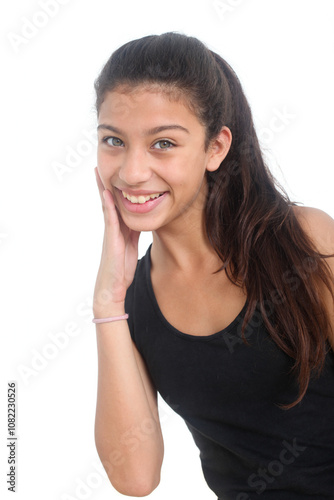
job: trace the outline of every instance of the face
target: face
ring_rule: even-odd
[[[205,140],[205,129],[183,100],[172,100],[160,90],[153,91],[143,87],[126,93],[116,90],[108,93],[100,108],[98,131],[98,170],[104,186],[112,192],[116,205],[125,224],[132,229],[140,231],[153,231],[172,226],[182,229],[201,220],[205,204],[206,186],[205,171],[217,169],[227,153],[231,140],[229,129],[222,131],[222,137],[217,139],[206,152],[204,148]]]

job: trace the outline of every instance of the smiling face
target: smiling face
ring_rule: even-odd
[[[134,230],[145,231],[154,231],[171,224],[180,224],[180,228],[189,223],[194,225],[202,219],[206,194],[206,170],[216,170],[227,153],[231,142],[231,132],[225,127],[209,149],[205,152],[205,128],[182,99],[172,100],[169,95],[158,89],[153,90],[143,86],[124,93],[117,89],[107,93],[99,111],[98,141],[98,170],[105,188],[111,191],[122,218],[127,226]]]

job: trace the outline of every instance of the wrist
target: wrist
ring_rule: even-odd
[[[109,304],[109,306],[102,309],[93,308],[94,319],[95,318],[104,318],[117,316],[121,316],[125,314],[125,308],[124,301],[123,303],[119,303]]]
[[[125,307],[125,297],[126,293],[123,291],[116,292],[110,290],[106,288],[95,289],[93,299],[93,305],[92,309],[95,317],[109,317],[113,315],[120,315],[125,313],[124,309]]]
[[[103,318],[94,318],[92,321],[93,323],[98,324],[113,322],[123,320],[127,320],[129,316],[128,314],[123,314],[125,315],[121,315]]]

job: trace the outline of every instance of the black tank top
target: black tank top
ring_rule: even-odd
[[[334,499],[334,355],[332,350],[328,351],[325,367],[320,378],[311,380],[306,394],[301,403],[289,410],[283,410],[278,405],[294,402],[299,391],[296,380],[289,372],[294,361],[280,350],[272,340],[264,326],[260,313],[256,311],[246,330],[246,335],[249,345],[244,344],[241,335],[241,326],[247,303],[239,315],[227,328],[209,336],[194,336],[180,332],[167,322],[160,310],[153,291],[150,274],[150,246],[145,256],[139,260],[133,282],[129,288],[126,298],[126,310],[129,314],[129,326],[132,337],[145,362],[157,390],[165,401],[183,418],[199,449],[203,473],[208,485],[220,499],[229,500],[267,499],[271,500]]]

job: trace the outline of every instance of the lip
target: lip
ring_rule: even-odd
[[[116,188],[117,197],[124,208],[128,211],[132,213],[142,214],[147,213],[153,210],[164,201],[168,194],[166,190],[160,197],[150,200],[142,204],[136,204],[132,203],[127,199],[123,195],[120,189]],[[131,195],[135,196],[155,194],[160,191],[151,192],[153,191],[139,191],[123,190]]]

